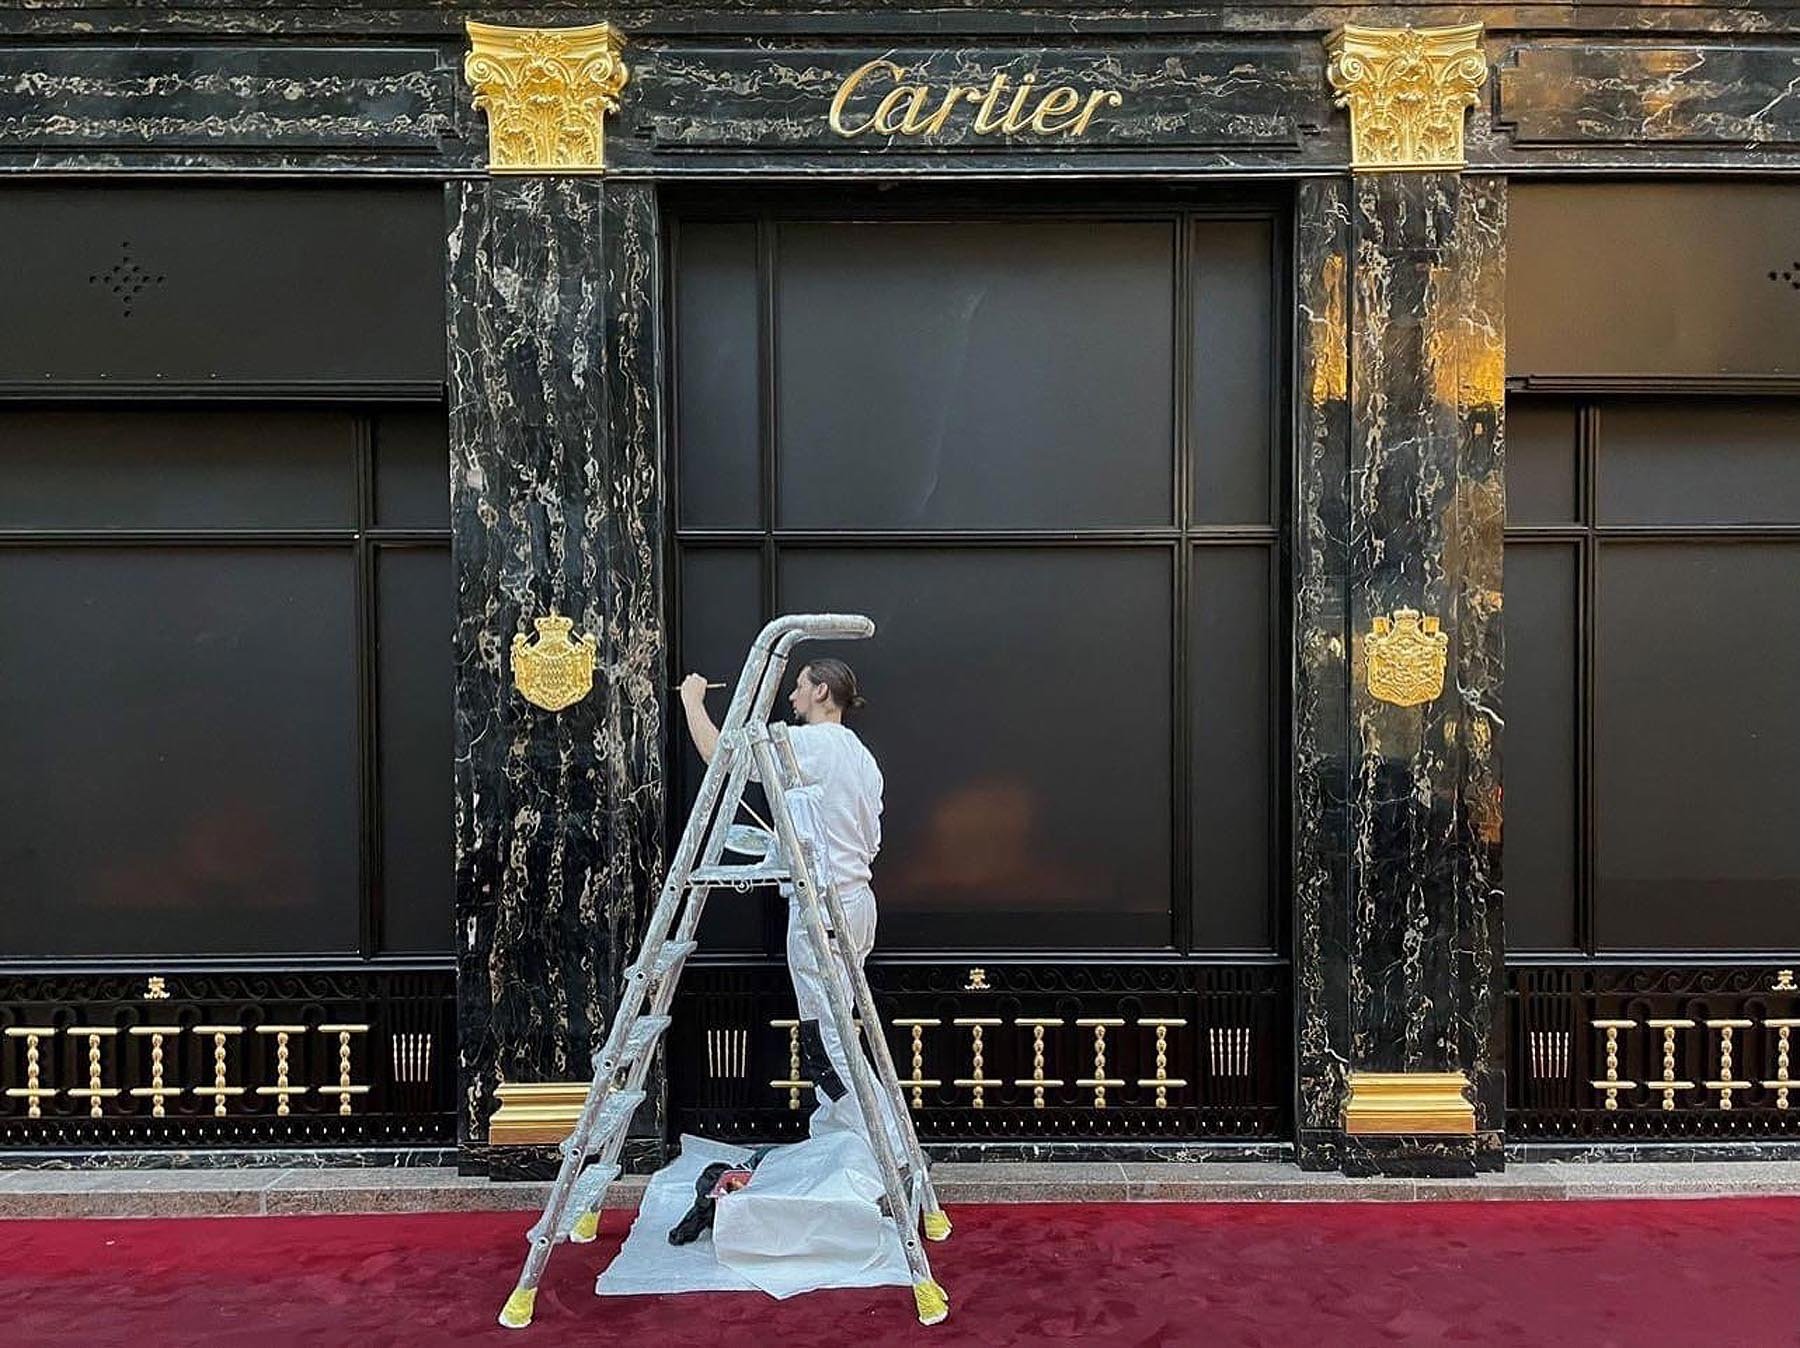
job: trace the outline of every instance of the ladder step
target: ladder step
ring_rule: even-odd
[[[658,979],[663,978],[680,967],[688,956],[697,948],[698,942],[694,940],[665,942],[660,948],[650,970],[652,976]]]
[[[785,866],[765,865],[751,866],[715,866],[698,868],[690,875],[690,883],[697,885],[721,885],[782,883],[791,879],[791,874]]]
[[[601,1106],[591,1138],[597,1144],[628,1126],[638,1107],[645,1101],[646,1094],[645,1090],[613,1091]]]
[[[628,1061],[634,1061],[653,1048],[662,1034],[668,1029],[672,1018],[667,1015],[646,1015],[638,1018],[628,1033],[624,1049],[624,1058]]]
[[[596,1205],[606,1189],[618,1177],[621,1168],[616,1164],[598,1164],[587,1167],[575,1181],[554,1235],[558,1241],[568,1238],[575,1224],[584,1212]],[[536,1243],[546,1233],[547,1210],[527,1233],[527,1243]]]

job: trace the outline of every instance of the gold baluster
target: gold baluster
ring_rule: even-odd
[[[118,1027],[90,1027],[70,1026],[63,1031],[70,1036],[87,1036],[87,1086],[70,1088],[66,1093],[73,1098],[86,1098],[89,1102],[89,1117],[95,1119],[103,1118],[103,1101],[121,1094],[119,1088],[104,1088],[101,1046],[102,1039],[117,1036]]]
[[[936,1087],[942,1084],[939,1079],[927,1079],[923,1077],[924,1057],[923,1036],[924,1028],[941,1026],[941,1020],[936,1018],[897,1018],[892,1022],[895,1026],[910,1028],[910,1041],[912,1074],[910,1078],[902,1080],[900,1084],[911,1087],[911,1106],[914,1111],[923,1108],[923,1090],[927,1087]]]
[[[367,1094],[371,1089],[370,1084],[352,1084],[352,1036],[369,1033],[369,1024],[347,1024],[321,1024],[316,1032],[328,1036],[335,1035],[337,1040],[338,1080],[336,1086],[320,1086],[315,1089],[321,1094],[336,1094],[338,1098],[338,1112],[341,1117],[352,1114],[351,1100],[353,1096]],[[421,1071],[413,1074],[415,1080],[423,1080],[425,1075]]]
[[[1003,1080],[985,1078],[983,1033],[984,1027],[1002,1025],[1003,1019],[996,1017],[968,1017],[954,1019],[954,1025],[971,1028],[972,1076],[954,1080],[956,1087],[972,1088],[972,1106],[977,1109],[985,1109],[985,1087],[1004,1085]]]
[[[1184,1079],[1169,1077],[1167,1071],[1168,1029],[1182,1027],[1188,1024],[1184,1018],[1164,1017],[1139,1018],[1138,1026],[1155,1028],[1155,1057],[1156,1069],[1154,1078],[1138,1079],[1139,1088],[1155,1087],[1155,1107],[1162,1110],[1168,1108],[1168,1091],[1170,1087],[1183,1088],[1188,1082]]]
[[[1094,1108],[1101,1110],[1107,1109],[1106,1091],[1110,1087],[1121,1087],[1127,1083],[1122,1079],[1109,1077],[1107,1073],[1106,1054],[1106,1030],[1110,1027],[1124,1026],[1124,1018],[1103,1017],[1077,1018],[1076,1025],[1083,1027],[1091,1027],[1094,1031],[1094,1076],[1076,1081],[1077,1086],[1092,1087],[1095,1093]]]
[[[1631,1019],[1602,1019],[1591,1022],[1594,1027],[1605,1031],[1606,1074],[1604,1080],[1590,1080],[1592,1088],[1605,1090],[1604,1109],[1615,1112],[1618,1108],[1617,1096],[1620,1090],[1634,1089],[1638,1083],[1620,1078],[1618,1073],[1619,1053],[1619,1031],[1634,1028],[1637,1022]]]
[[[1661,1108],[1665,1111],[1672,1111],[1676,1108],[1674,1098],[1677,1091],[1694,1088],[1694,1082],[1676,1079],[1677,1031],[1695,1026],[1696,1021],[1685,1018],[1652,1018],[1645,1021],[1649,1027],[1663,1031],[1662,1079],[1649,1085],[1662,1094]]]
[[[209,1086],[198,1086],[191,1088],[191,1093],[213,1099],[213,1113],[215,1117],[226,1117],[228,1099],[245,1093],[246,1087],[228,1085],[227,1046],[229,1038],[244,1034],[244,1027],[236,1025],[201,1025],[192,1027],[192,1032],[198,1035],[211,1035],[213,1047],[213,1084]]]
[[[129,1031],[130,1035],[150,1038],[150,1063],[151,1079],[149,1087],[131,1087],[130,1094],[134,1097],[151,1099],[151,1117],[160,1119],[166,1116],[164,1101],[167,1097],[182,1094],[182,1088],[165,1085],[164,1039],[182,1034],[182,1027],[165,1025],[132,1026]]]
[[[21,1027],[6,1027],[5,1033],[8,1038],[23,1038],[25,1042],[26,1070],[26,1086],[7,1088],[6,1095],[10,1098],[24,1098],[27,1102],[27,1117],[31,1119],[41,1118],[40,1101],[45,1098],[52,1098],[59,1093],[56,1089],[43,1086],[40,1050],[40,1040],[56,1035],[56,1027]]]
[[[1733,1092],[1747,1089],[1753,1083],[1733,1079],[1733,1030],[1752,1026],[1755,1021],[1738,1018],[1720,1018],[1706,1020],[1707,1027],[1720,1030],[1720,1078],[1703,1083],[1707,1089],[1718,1091],[1720,1095],[1720,1109],[1728,1112],[1733,1106]]]
[[[800,1020],[794,1019],[770,1020],[771,1027],[788,1030],[789,1048],[789,1078],[773,1080],[769,1084],[774,1088],[787,1088],[789,1092],[789,1109],[795,1111],[801,1109],[800,1094],[803,1088],[809,1089],[814,1085],[811,1081],[801,1077],[802,1064],[801,1057]]]
[[[1776,1090],[1776,1109],[1786,1111],[1789,1107],[1789,1092],[1792,1082],[1790,1071],[1790,1035],[1793,1028],[1800,1025],[1800,1018],[1772,1018],[1764,1021],[1765,1027],[1777,1030],[1776,1071],[1774,1079],[1761,1082],[1764,1088]]]
[[[1033,1075],[1027,1079],[1016,1079],[1014,1085],[1020,1087],[1031,1086],[1033,1093],[1033,1109],[1042,1109],[1046,1107],[1045,1091],[1046,1087],[1058,1087],[1064,1084],[1062,1079],[1053,1079],[1045,1077],[1045,1028],[1062,1026],[1065,1022],[1061,1017],[1027,1017],[1015,1019],[1015,1024],[1022,1027],[1030,1027],[1033,1035]]]
[[[275,1036],[277,1057],[276,1068],[277,1077],[275,1086],[261,1085],[255,1088],[255,1094],[262,1096],[275,1096],[277,1103],[277,1117],[287,1117],[290,1113],[290,1099],[291,1095],[307,1093],[307,1086],[290,1086],[290,1035],[305,1035],[307,1027],[303,1025],[260,1025],[254,1028],[258,1034]]]

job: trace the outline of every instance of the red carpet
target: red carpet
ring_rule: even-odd
[[[515,1277],[530,1217],[520,1214],[0,1222],[0,1342],[12,1348],[40,1345],[422,1345],[489,1343],[518,1347],[632,1342],[646,1348],[832,1345],[1266,1345],[1293,1348],[1410,1344],[1773,1346],[1800,1342],[1800,1199],[1673,1201],[1280,1205],[1037,1205],[952,1208],[956,1235],[930,1252],[953,1301],[950,1320],[930,1330],[918,1327],[904,1289],[820,1293],[778,1303],[756,1294],[617,1299],[592,1296],[592,1279],[621,1239],[629,1214],[608,1213],[599,1244],[557,1250],[530,1330],[502,1331],[492,1321]]]

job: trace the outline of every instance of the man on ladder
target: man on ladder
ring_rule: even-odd
[[[767,724],[793,647],[803,641],[867,638],[875,625],[858,614],[813,614],[776,618],[753,641],[722,726],[714,726],[704,707],[704,681],[691,677],[682,688],[692,733],[709,765],[647,924],[640,951],[624,972],[619,1006],[604,1041],[593,1053],[593,1077],[542,1215],[527,1234],[528,1255],[499,1321],[510,1329],[528,1326],[543,1272],[557,1243],[593,1241],[606,1188],[618,1176],[624,1138],[637,1108],[646,1100],[649,1068],[671,1020],[675,994],[710,892],[775,882],[791,895],[789,955],[802,1017],[816,1025],[815,1077],[822,1098],[808,1140],[775,1150],[730,1202],[740,1277],[778,1296],[829,1282],[807,1280],[807,1255],[820,1253],[829,1268],[834,1245],[791,1245],[781,1205],[796,1199],[847,1227],[879,1227],[881,1244],[895,1236],[921,1323],[937,1323],[948,1313],[948,1296],[934,1278],[920,1240],[947,1238],[951,1225],[939,1207],[862,964],[873,942],[875,913],[868,868],[879,845],[881,773],[841,716],[859,702],[853,675],[841,662],[818,660],[803,671],[790,702],[802,724],[796,729]],[[733,822],[752,777],[764,784],[773,825],[757,830]],[[720,1267],[725,1267],[727,1224],[721,1216],[714,1232]],[[726,852],[761,858],[750,864],[724,861]]]
[[[835,883],[849,931],[832,933],[839,958],[861,969],[874,943],[877,905],[870,885],[872,862],[880,847],[883,779],[873,755],[844,721],[845,714],[865,706],[853,670],[840,659],[817,659],[800,669],[789,702],[796,725],[789,734],[802,785],[809,788],[812,828],[801,827],[813,836],[822,884]],[[839,1128],[861,1128],[861,1117],[848,1089],[850,1067],[829,1010],[821,969],[806,934],[799,901],[791,885],[781,887],[789,900],[786,952],[796,1000],[804,1071],[815,1084],[817,1106],[808,1127],[814,1138]],[[702,759],[710,763],[720,735],[705,706],[707,680],[691,673],[679,688],[689,732]],[[885,1095],[880,1100],[895,1152],[904,1150]]]

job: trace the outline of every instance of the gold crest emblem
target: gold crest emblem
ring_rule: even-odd
[[[1447,660],[1448,634],[1439,631],[1440,619],[1405,608],[1394,611],[1392,617],[1376,616],[1367,640],[1367,677],[1370,693],[1376,698],[1404,708],[1434,701],[1443,691]]]
[[[591,634],[571,639],[572,619],[553,613],[534,619],[537,634],[534,642],[521,633],[514,635],[511,651],[511,663],[515,684],[522,696],[534,705],[550,711],[559,711],[583,699],[591,690],[598,643]]]

